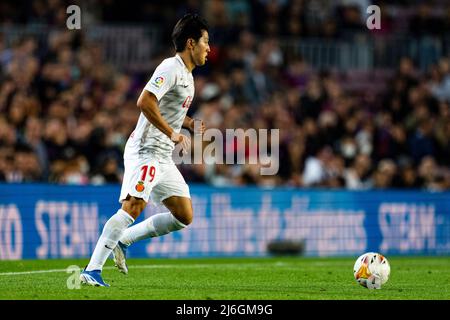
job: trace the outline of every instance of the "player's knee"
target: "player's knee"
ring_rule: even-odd
[[[185,221],[183,222],[186,226],[192,223],[193,219],[193,213],[191,209],[186,215]]]
[[[188,225],[192,223],[193,219],[193,212],[192,208],[185,208],[182,210],[177,211],[179,212],[174,212],[172,213],[178,221],[182,223],[187,226]]]
[[[122,206],[122,210],[126,211],[128,213],[135,219],[139,216],[141,212],[145,209],[146,203],[144,200],[135,198],[134,197],[130,197],[123,201]]]

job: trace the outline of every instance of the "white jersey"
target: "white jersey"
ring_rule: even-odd
[[[183,61],[179,55],[164,60],[156,69],[151,78],[143,89],[154,94],[158,101],[161,115],[172,129],[176,132],[179,133],[190,105],[194,96],[194,82],[192,74],[186,67]],[[148,120],[142,112],[141,112],[135,129],[130,136],[126,144],[124,155],[124,159],[140,159],[152,157],[164,162],[172,162],[172,154],[175,144],[169,138],[153,125]]]

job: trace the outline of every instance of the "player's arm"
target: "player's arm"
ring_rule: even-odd
[[[146,90],[143,90],[137,101],[137,105],[141,110],[141,111],[151,124],[153,125],[177,144],[182,142],[183,150],[187,150],[190,142],[189,138],[181,134],[177,133],[170,127],[162,116],[159,110],[158,100],[154,94]]]
[[[160,113],[159,108],[158,101],[155,95],[147,90],[143,90],[137,101],[137,105],[141,110],[141,111],[152,125],[153,125],[170,138],[174,131],[167,123]]]

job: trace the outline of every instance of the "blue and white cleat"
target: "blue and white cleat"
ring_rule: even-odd
[[[113,254],[113,258],[115,265],[118,269],[118,270],[124,274],[128,274],[128,268],[126,262],[126,256],[127,246],[119,241],[117,245],[113,250],[112,252]]]
[[[95,270],[89,271],[83,270],[80,275],[80,279],[81,283],[93,286],[97,286],[110,287],[110,285],[104,282],[101,275],[101,271],[99,270]]]

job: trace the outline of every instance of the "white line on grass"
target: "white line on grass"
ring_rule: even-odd
[[[260,268],[264,266],[286,267],[289,264],[285,263],[275,262],[277,263],[262,263],[264,264],[252,263],[245,264],[239,263],[230,263],[226,264],[222,263],[206,264],[184,264],[180,265],[172,264],[148,265],[135,265],[127,266],[131,269],[144,269],[183,268],[183,269],[190,268],[205,268],[221,266],[222,267],[229,267],[241,269],[250,268]],[[52,273],[67,272],[67,269],[50,269],[48,270],[39,270],[19,272],[10,272],[0,273],[0,276],[29,275],[34,274]],[[102,269],[116,269],[116,267],[108,266]]]

